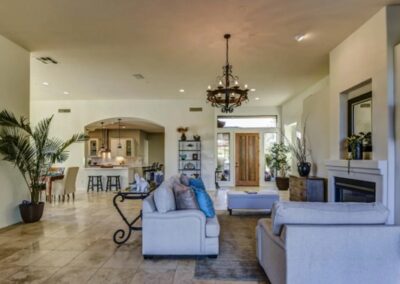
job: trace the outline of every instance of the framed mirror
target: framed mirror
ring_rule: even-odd
[[[372,91],[348,100],[348,137],[354,134],[358,134],[361,132],[366,133],[370,132],[372,135]],[[369,139],[364,142],[364,151],[372,151],[372,141],[373,140]]]

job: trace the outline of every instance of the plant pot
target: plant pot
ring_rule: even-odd
[[[298,172],[301,177],[305,177],[309,175],[311,168],[311,163],[307,162],[301,162],[297,164],[297,166]]]
[[[24,223],[31,223],[36,222],[40,220],[43,214],[44,208],[44,202],[41,202],[37,204],[20,204],[19,207],[20,213]]]
[[[284,191],[284,190],[288,190],[289,186],[289,178],[287,177],[276,177],[275,182],[276,180],[276,184],[279,190]]]

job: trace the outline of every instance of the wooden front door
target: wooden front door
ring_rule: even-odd
[[[236,153],[235,157],[236,161],[236,186],[259,186],[259,133],[236,133],[235,142]]]

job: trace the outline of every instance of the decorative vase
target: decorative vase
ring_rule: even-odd
[[[186,141],[187,138],[186,137],[185,132],[182,132],[181,137],[181,141]]]
[[[44,202],[39,202],[38,204],[34,204],[28,203],[30,204],[24,204],[24,203],[19,205],[19,208],[22,220],[26,223],[31,223],[39,221],[41,219],[44,209]]]
[[[288,190],[289,186],[289,178],[287,177],[276,177],[275,182],[276,180],[276,184],[279,190],[283,191],[284,190]]]
[[[363,147],[362,143],[356,143],[353,148],[352,151],[352,159],[355,160],[362,160],[363,158]]]
[[[305,177],[309,175],[311,167],[311,163],[307,162],[299,162],[297,165],[298,172],[301,177]]]

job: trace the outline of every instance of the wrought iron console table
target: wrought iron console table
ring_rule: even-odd
[[[129,222],[118,205],[118,200],[120,203],[126,200],[142,200],[146,198],[155,188],[154,188],[149,191],[145,193],[127,192],[118,192],[113,199],[113,203],[119,214],[128,228],[124,230],[125,229],[119,229],[113,234],[113,239],[116,244],[120,245],[126,242],[130,237],[133,231],[141,231],[142,227],[134,225],[138,220],[142,218],[142,209],[140,212],[133,220],[134,221]]]

